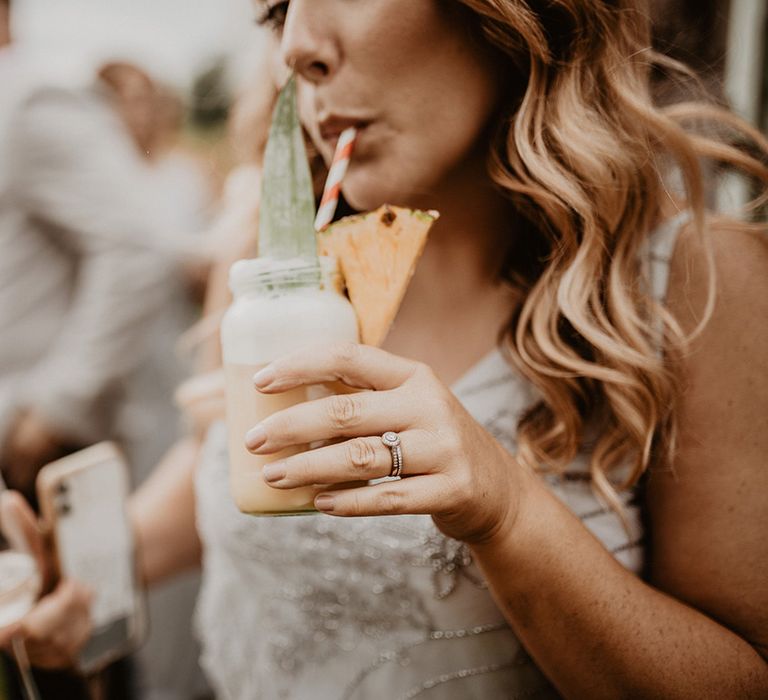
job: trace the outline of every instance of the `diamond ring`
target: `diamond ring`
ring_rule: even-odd
[[[400,436],[396,432],[388,431],[382,435],[382,441],[385,446],[389,447],[392,455],[392,467],[389,476],[391,478],[401,476],[403,465],[403,461]]]

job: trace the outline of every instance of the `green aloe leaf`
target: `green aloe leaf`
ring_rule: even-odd
[[[282,90],[275,107],[265,155],[260,216],[259,255],[280,259],[286,259],[299,257],[316,259],[317,253],[314,227],[315,207],[314,194],[302,129],[298,114],[296,82],[293,75]]]

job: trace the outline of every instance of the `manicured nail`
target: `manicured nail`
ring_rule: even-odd
[[[315,506],[319,511],[326,512],[332,512],[334,508],[334,497],[329,495],[319,495],[315,500]]]
[[[282,462],[275,462],[267,465],[263,469],[263,477],[266,482],[273,483],[284,479],[286,475],[286,468]]]
[[[267,435],[262,426],[258,425],[248,431],[245,437],[245,441],[246,445],[249,450],[255,450],[263,446],[267,439]]]
[[[254,375],[253,380],[255,386],[260,389],[264,389],[274,382],[276,377],[275,373],[271,366],[267,366]]]

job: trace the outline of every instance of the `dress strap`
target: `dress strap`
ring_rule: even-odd
[[[649,282],[651,295],[658,303],[663,303],[665,299],[668,285],[670,261],[673,254],[679,231],[690,221],[690,214],[687,210],[665,221],[651,233],[646,242],[643,253],[643,257],[646,268],[646,278]]]
[[[665,303],[668,286],[670,264],[679,232],[691,220],[689,211],[683,211],[674,217],[665,221],[649,235],[642,250],[642,258],[641,262],[652,298],[661,305]],[[659,355],[663,355],[664,339],[664,324],[662,318],[658,317],[654,322],[656,339],[656,350]]]

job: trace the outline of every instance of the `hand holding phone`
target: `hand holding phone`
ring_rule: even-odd
[[[40,575],[46,594],[36,602],[31,597],[26,610],[10,625],[0,625],[0,647],[10,656],[16,658],[25,686],[34,687],[33,681],[27,673],[27,660],[35,667],[50,669],[68,668],[74,665],[81,650],[91,635],[91,621],[90,610],[92,595],[86,587],[72,580],[61,581],[51,590],[54,581],[53,572],[54,567],[53,554],[37,518],[24,498],[17,492],[5,491],[0,494],[0,526],[5,536],[16,551],[26,553],[35,563],[35,569]],[[34,693],[27,688],[27,697],[36,697]]]
[[[112,443],[101,443],[47,465],[38,476],[37,487],[42,516],[52,533],[58,571],[62,579],[75,581],[86,586],[92,593],[91,613],[92,635],[79,656],[78,665],[83,672],[90,673],[135,649],[144,637],[146,619],[143,593],[138,584],[134,562],[134,547],[133,536],[126,510],[129,487],[127,468],[124,458]]]

